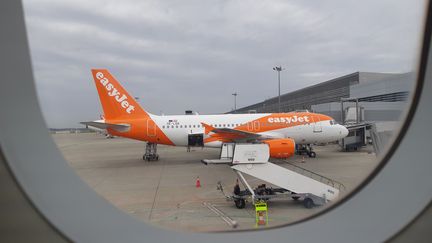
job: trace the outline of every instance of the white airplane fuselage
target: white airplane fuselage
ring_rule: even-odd
[[[346,136],[349,132],[344,126],[335,123],[333,119],[331,120],[317,121],[291,126],[282,127],[267,131],[261,131],[263,126],[271,128],[272,123],[268,122],[253,122],[260,119],[277,115],[274,113],[262,113],[260,114],[232,114],[210,115],[185,115],[161,116],[151,115],[151,117],[159,127],[171,140],[177,146],[188,146],[188,135],[205,133],[204,128],[201,124],[204,123],[209,124],[216,128],[224,128],[235,129],[244,123],[247,128],[245,131],[262,135],[267,138],[292,138],[298,144],[304,144],[323,143],[335,141]],[[221,141],[213,141],[204,144],[204,146],[213,147],[221,147]]]

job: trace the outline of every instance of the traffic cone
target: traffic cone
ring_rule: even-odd
[[[261,212],[259,212],[258,223],[258,225],[266,225],[265,219],[263,213]]]
[[[196,182],[196,188],[200,188],[201,186],[199,177],[197,177]]]
[[[305,158],[306,157],[302,156],[302,161],[300,162],[305,163]]]

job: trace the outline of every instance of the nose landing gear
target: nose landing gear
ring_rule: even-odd
[[[305,144],[307,145],[302,144],[298,144],[297,147],[296,154],[301,155],[305,154],[312,158],[314,158],[316,157],[316,153],[314,152],[311,144]]]

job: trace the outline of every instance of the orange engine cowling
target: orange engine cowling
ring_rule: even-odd
[[[287,158],[293,156],[295,152],[295,142],[294,140],[289,138],[284,138],[286,139],[276,139],[264,140],[263,142],[269,145],[270,155],[270,157],[275,158],[280,158],[278,159]]]

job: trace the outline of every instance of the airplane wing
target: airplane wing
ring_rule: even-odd
[[[90,121],[86,122],[80,122],[80,124],[91,126],[102,129],[106,129],[111,128],[119,132],[125,132],[129,130],[130,129],[130,125],[128,124],[116,124],[106,123],[103,121]]]
[[[226,128],[216,128],[207,124],[203,123],[200,123],[204,126],[205,130],[205,134],[209,134],[210,132],[214,133],[215,137],[219,138],[221,140],[236,142],[248,140],[256,140],[263,137],[262,136],[262,135],[234,129]]]

